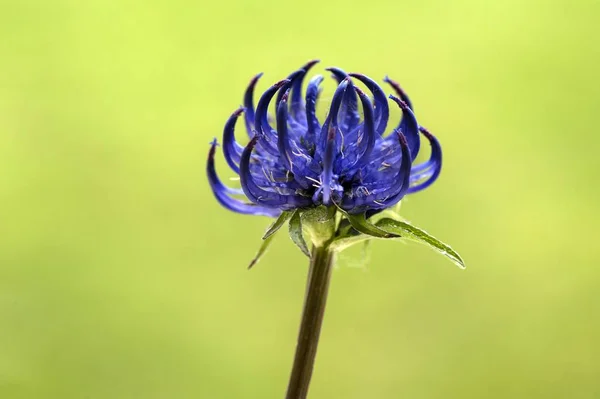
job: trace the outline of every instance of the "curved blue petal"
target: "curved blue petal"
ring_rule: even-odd
[[[256,184],[250,172],[250,159],[254,148],[258,140],[258,136],[255,136],[249,143],[244,150],[241,157],[240,166],[240,179],[243,191],[249,200],[257,204],[261,204],[268,207],[277,207],[284,210],[303,207],[310,205],[310,198],[293,195],[283,195],[276,192],[263,189]]]
[[[346,91],[346,98],[343,99],[340,111],[341,119],[341,128],[347,131],[355,128],[358,124],[360,120],[360,116],[358,110],[358,104],[356,94],[352,91]],[[350,76],[350,75],[341,69],[336,67],[325,68],[331,72],[335,80],[339,83]]]
[[[245,92],[244,97],[244,107],[246,108],[245,119],[245,123],[247,132],[249,137],[251,138],[253,137],[255,112],[253,98],[255,87],[258,81],[263,74],[264,73],[259,73],[252,78]]]
[[[414,111],[414,109],[412,103],[410,99],[406,93],[397,82],[391,79],[387,76],[384,77],[384,82],[389,84],[394,90],[399,98],[407,104],[410,109]]]
[[[282,86],[282,89],[278,92],[275,104],[276,109],[277,109],[285,92],[284,88],[293,87],[294,83],[297,83],[298,81],[302,82],[305,75],[307,71],[301,68],[297,70],[290,74],[287,78],[288,82]]]
[[[321,127],[316,116],[316,104],[319,93],[319,86],[323,80],[322,75],[317,75],[310,80],[307,87],[306,100],[306,113],[307,131],[305,139],[305,147],[309,147],[306,149],[314,153],[315,148],[316,136],[320,133]]]
[[[354,168],[360,168],[368,163],[374,146],[376,137],[373,106],[368,96],[357,87],[355,87],[355,91],[357,92],[362,104],[364,115],[364,130],[361,142],[365,141],[364,150],[357,160],[357,162],[354,166]]]
[[[429,160],[421,164],[414,166],[411,171],[411,182],[417,182],[425,178],[427,179],[410,187],[407,194],[411,194],[422,190],[428,187],[435,182],[441,173],[442,161],[442,153],[441,146],[437,138],[433,135],[424,127],[420,126],[420,132],[429,140],[431,148],[431,154]]]
[[[402,153],[402,160],[397,179],[399,182],[400,189],[394,196],[382,202],[384,207],[388,207],[392,206],[401,200],[406,194],[409,189],[410,183],[411,155],[407,140],[401,131],[396,131],[400,142]]]
[[[243,147],[236,142],[234,133],[235,125],[240,114],[244,111],[244,107],[241,107],[233,113],[228,119],[225,125],[223,133],[223,148],[224,156],[229,166],[235,173],[239,174],[239,166],[240,158]]]
[[[336,67],[330,67],[325,69],[326,70],[331,72],[333,77],[335,78],[338,83],[339,84],[350,75],[341,69]]]
[[[411,161],[410,152],[405,136],[400,132],[396,130],[395,135],[399,140],[401,151],[401,164],[395,178],[390,182],[378,185],[374,188],[368,189],[365,184],[358,184],[351,193],[344,197],[342,207],[350,213],[355,214],[374,209],[384,209],[393,205],[402,199],[409,188],[410,182],[410,169]]]
[[[389,118],[389,107],[387,103],[387,99],[385,93],[379,85],[372,79],[364,75],[355,73],[349,74],[366,85],[373,95],[374,99],[376,132],[380,136],[384,134]]]
[[[215,138],[212,143],[208,156],[207,167],[207,174],[210,186],[218,202],[225,208],[235,212],[243,214],[260,215],[274,217],[278,216],[281,212],[277,209],[267,208],[250,203],[246,203],[230,197],[229,194],[241,194],[238,190],[232,189],[224,185],[218,177],[215,170],[214,159],[217,143]]]
[[[313,60],[306,63],[301,69],[305,72],[293,81],[291,92],[291,106],[292,116],[298,119],[298,112],[301,111],[303,98],[302,97],[302,86],[304,78],[310,69],[320,61],[318,60]]]
[[[337,118],[344,94],[350,82],[349,78],[345,78],[338,86],[334,94],[328,117],[323,126],[321,134],[321,140],[323,144],[324,152],[322,159],[322,165],[323,171],[321,175],[323,203],[330,206],[331,192],[331,186],[333,174],[333,166],[336,134],[338,127]]]
[[[388,96],[401,108],[403,115],[401,121],[397,128],[398,131],[399,129],[405,136],[408,142],[413,162],[418,154],[420,147],[419,125],[414,114],[407,103],[392,95]]]
[[[277,124],[278,140],[278,149],[280,154],[286,162],[286,166],[288,170],[292,170],[292,151],[290,147],[288,131],[288,107],[287,103],[289,92],[289,88],[284,94],[277,108],[276,120]]]
[[[287,78],[276,83],[266,90],[260,99],[256,109],[255,118],[255,127],[260,136],[265,140],[260,141],[264,143],[263,148],[274,156],[279,156],[276,146],[277,139],[275,130],[270,125],[267,118],[269,105],[276,92],[282,87],[290,82]]]

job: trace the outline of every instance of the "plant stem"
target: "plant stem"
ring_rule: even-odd
[[[301,323],[293,366],[287,392],[286,399],[305,399],[307,396],[315,360],[320,333],[327,299],[329,284],[334,257],[334,253],[329,248],[327,244],[321,247],[313,247],[307,282],[305,298]]]

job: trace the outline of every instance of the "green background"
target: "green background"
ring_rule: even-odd
[[[321,2],[138,0],[0,0],[0,398],[283,398],[300,316],[307,261],[283,234],[255,270],[246,270],[269,219],[232,214],[215,203],[203,172],[210,139],[221,134],[225,119],[241,102],[242,92],[253,73],[265,72],[259,91],[314,57],[322,59],[315,71],[333,65],[381,79],[386,73],[401,82],[413,100],[420,123],[431,129],[443,143],[445,165],[440,180],[427,191],[409,197],[403,206],[403,216],[457,248],[468,264],[464,272],[422,245],[376,242],[366,267],[358,250],[343,254],[336,268],[310,398],[600,398],[600,247],[596,242],[600,137],[597,126],[600,97],[600,3],[594,0],[416,1]],[[219,153],[218,169],[226,175],[226,167]]]

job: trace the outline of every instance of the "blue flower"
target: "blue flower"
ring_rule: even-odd
[[[213,141],[208,155],[207,172],[212,191],[219,202],[226,208],[239,213],[274,217],[287,210],[335,205],[349,214],[376,213],[397,203],[406,195],[425,189],[437,179],[441,170],[442,156],[440,143],[428,130],[418,124],[411,101],[397,83],[386,77],[383,81],[390,85],[396,94],[388,97],[402,110],[402,119],[389,135],[385,133],[389,120],[389,104],[383,89],[373,79],[361,74],[348,74],[338,68],[328,68],[338,84],[322,124],[317,115],[317,104],[323,77],[318,75],[309,80],[303,96],[303,82],[308,70],[318,61],[312,61],[264,91],[255,109],[253,98],[255,86],[262,74],[256,75],[251,81],[244,95],[244,106],[236,110],[226,122],[223,135],[223,152],[228,165],[240,178],[242,190],[228,187],[217,176],[214,162],[217,140]],[[245,147],[237,142],[234,135],[236,122],[242,113],[250,141]],[[431,155],[427,161],[413,165],[420,148],[420,134],[427,139],[431,147]],[[276,111],[274,121],[269,115],[268,109],[274,98]],[[370,91],[372,99],[356,86],[358,81]]]

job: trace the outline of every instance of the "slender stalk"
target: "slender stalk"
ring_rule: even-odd
[[[321,247],[313,247],[307,282],[305,298],[301,323],[293,366],[287,392],[286,399],[306,399],[314,365],[317,349],[326,303],[331,273],[334,257],[334,253],[328,249],[328,244]]]

